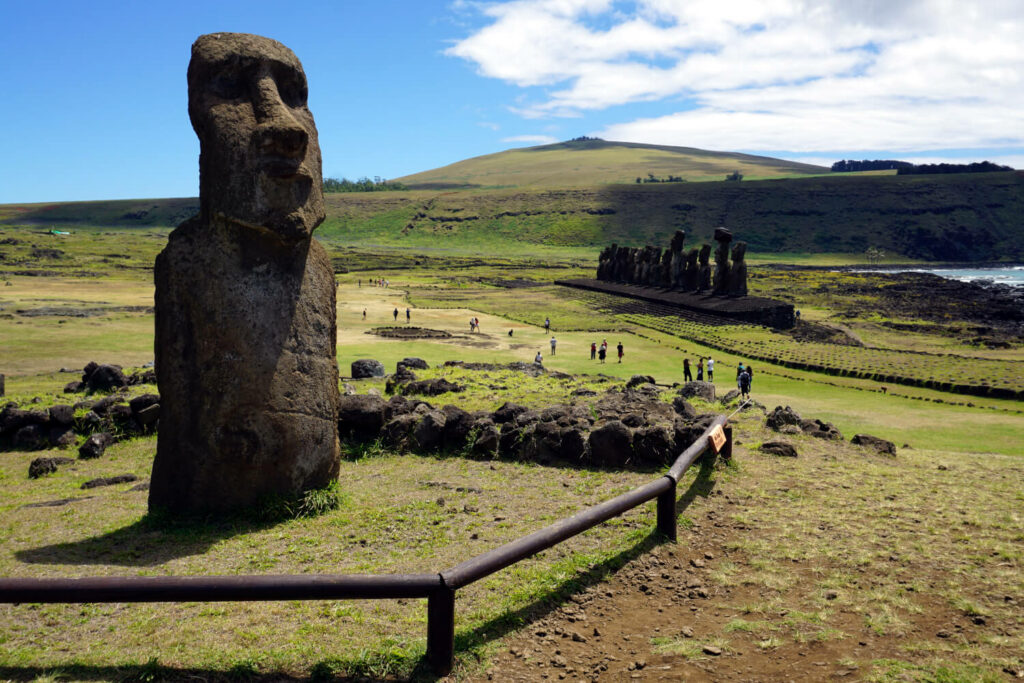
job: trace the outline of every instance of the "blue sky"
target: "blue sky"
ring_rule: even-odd
[[[793,0],[641,0],[585,0],[306,2],[70,2],[16,3],[4,0],[0,66],[0,137],[0,203],[196,195],[198,144],[188,122],[185,75],[192,41],[203,32],[234,31],[267,35],[291,47],[305,65],[327,176],[392,178],[508,148],[590,135],[613,139],[756,153],[826,163],[842,158],[895,158],[924,161],[988,159],[1024,168],[1024,47],[1024,10],[1018,1],[952,2],[945,0],[864,0],[860,2]]]

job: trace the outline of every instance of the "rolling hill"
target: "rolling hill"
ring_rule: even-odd
[[[635,183],[636,178],[677,176],[689,181],[722,180],[726,175],[737,171],[749,179],[788,177],[830,173],[828,168],[767,157],[735,153],[710,151],[693,148],[586,139],[504,151],[468,159],[439,168],[395,179],[413,189],[565,187],[585,187],[621,183]]]

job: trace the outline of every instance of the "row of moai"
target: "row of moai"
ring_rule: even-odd
[[[747,295],[747,271],[745,261],[746,242],[738,241],[731,246],[732,263],[729,262],[732,235],[729,230],[721,227],[715,229],[714,238],[717,243],[714,272],[710,264],[711,247],[708,243],[684,253],[685,232],[677,229],[668,249],[648,245],[642,248],[620,247],[615,243],[601,251],[596,279],[699,293],[711,292],[716,295],[743,296]]]

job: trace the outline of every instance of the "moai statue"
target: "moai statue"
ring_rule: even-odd
[[[661,256],[660,275],[658,286],[668,289],[672,287],[672,264],[673,252],[669,249],[664,249]]]
[[[646,286],[658,286],[660,283],[660,273],[661,251],[659,247],[648,245],[645,249],[645,262],[643,284]]]
[[[599,262],[596,277],[599,280],[605,280],[610,279],[609,274],[611,263],[611,259],[617,246],[613,244],[612,245],[602,250],[599,256]]]
[[[633,284],[639,284],[642,270],[642,249],[638,247],[630,249],[630,271],[627,280]]]
[[[732,238],[732,233],[723,227],[717,227],[714,233],[714,240],[719,243],[715,253],[715,266],[713,286],[713,294],[727,294],[729,287],[729,244]]]
[[[685,291],[693,291],[697,290],[699,275],[698,257],[699,251],[697,248],[693,248],[686,254],[686,260],[684,278],[682,289]]]
[[[747,246],[745,242],[739,241],[732,246],[732,264],[729,276],[729,295],[738,297],[747,295],[747,270],[745,262],[745,252]]]
[[[710,258],[711,246],[705,243],[701,246],[698,258],[699,263],[698,270],[698,274],[696,292],[701,293],[708,291],[711,287],[711,268],[709,262]]]
[[[220,33],[200,36],[193,45],[188,72],[189,117],[200,142],[200,213],[175,229],[155,262],[156,372],[161,398],[160,428],[149,496],[149,508],[182,515],[226,513],[250,508],[270,495],[291,496],[326,485],[337,478],[340,464],[337,433],[338,375],[336,360],[335,281],[327,253],[311,234],[324,219],[321,158],[314,118],[307,106],[307,83],[303,68],[291,50],[272,39],[248,34]]]
[[[676,230],[671,242],[668,252],[670,256],[669,270],[666,287],[677,289],[683,288],[684,283],[684,278],[686,258],[683,250],[686,234],[683,230]]]

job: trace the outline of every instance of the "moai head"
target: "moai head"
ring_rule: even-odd
[[[700,263],[706,265],[709,263],[710,254],[711,250],[711,246],[705,243],[701,246],[698,258]]]
[[[687,254],[687,267],[694,267],[697,265],[699,250],[696,248],[692,248]]]
[[[731,255],[734,262],[744,261],[747,244],[742,241],[737,241],[732,247]]]
[[[189,116],[200,143],[200,193],[201,215],[205,222],[217,216],[271,235],[290,245],[308,239],[325,216],[322,188],[321,156],[313,117],[307,106],[307,81],[301,64],[289,48],[266,37],[237,33],[217,33],[200,36],[193,45],[188,72]]]
[[[732,234],[729,230],[724,227],[716,227],[714,233],[714,240],[720,243],[729,243],[732,239]]]
[[[681,252],[685,241],[686,233],[682,230],[676,230],[670,244],[670,250],[673,252]]]

